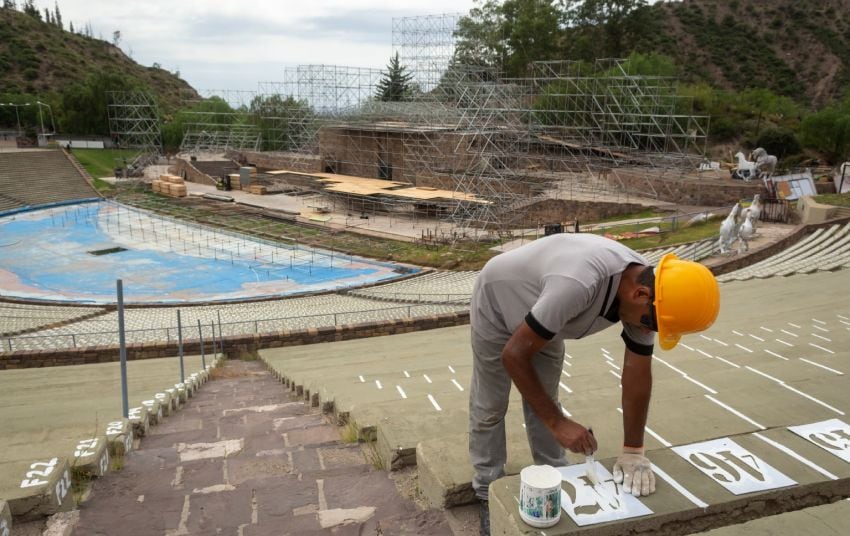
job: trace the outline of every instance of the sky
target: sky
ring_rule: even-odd
[[[179,71],[180,76],[198,90],[226,89],[237,90],[256,90],[258,82],[282,81],[284,68],[304,64],[318,64],[376,68],[384,69],[392,53],[392,18],[468,12],[474,5],[474,0],[276,0],[144,0],[57,0],[65,28],[72,21],[76,30],[88,23],[93,28],[93,35],[112,42],[113,31],[121,31],[120,48],[140,64],[150,67],[155,63],[172,72]],[[53,11],[55,0],[36,0],[35,4],[42,12],[46,6]]]

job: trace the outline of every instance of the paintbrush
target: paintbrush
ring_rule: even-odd
[[[588,479],[594,487],[600,483],[598,475],[596,471],[594,455],[592,453],[586,456],[586,470],[585,474]],[[592,427],[588,427],[588,432],[593,435]]]

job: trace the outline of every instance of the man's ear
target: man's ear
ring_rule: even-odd
[[[652,293],[651,289],[649,287],[641,285],[637,285],[633,292],[633,297],[636,301],[640,301],[644,298],[648,298],[651,299]]]

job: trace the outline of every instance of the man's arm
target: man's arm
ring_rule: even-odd
[[[639,448],[644,446],[644,431],[647,419],[649,405],[652,389],[651,356],[643,356],[626,349],[625,353],[623,371],[621,380],[624,436],[624,446]]]
[[[560,444],[575,453],[586,454],[594,452],[597,448],[596,440],[588,430],[579,424],[566,418],[556,404],[547,396],[532,364],[532,359],[543,346],[550,341],[536,334],[527,323],[523,322],[514,333],[504,348],[501,357],[503,365],[524,398]]]

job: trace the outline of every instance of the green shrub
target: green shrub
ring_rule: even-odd
[[[764,148],[769,154],[774,155],[780,158],[800,153],[802,148],[794,133],[790,130],[778,128],[770,128],[761,133],[756,142],[758,146]]]

